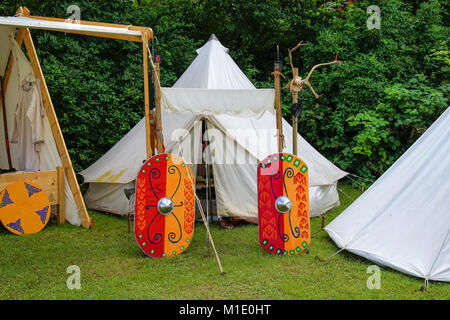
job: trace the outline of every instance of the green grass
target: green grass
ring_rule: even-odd
[[[245,226],[231,230],[223,229],[216,224],[212,225],[211,229],[226,275],[221,275],[212,251],[208,257],[205,228],[202,223],[196,223],[194,239],[186,252],[175,258],[167,259],[157,259],[145,257],[138,247],[132,233],[128,233],[127,220],[114,216],[90,212],[95,221],[95,229],[89,230],[68,225],[58,226],[51,222],[40,234],[16,236],[1,227],[0,232],[0,299],[450,299],[450,283],[431,282],[427,290],[420,290],[425,281],[385,268],[381,268],[381,289],[369,290],[366,285],[368,276],[367,269],[373,263],[345,251],[322,263],[316,256],[323,260],[338,250],[325,231],[321,231],[312,238],[309,249],[310,255],[284,256],[274,256],[267,253],[258,245],[258,226]],[[327,217],[327,224],[348,206],[361,192],[348,186],[341,186],[341,206],[331,211]],[[66,271],[69,265],[78,265],[81,269],[81,290],[67,290],[66,282],[69,275]],[[312,232],[320,229],[321,219],[312,219]]]

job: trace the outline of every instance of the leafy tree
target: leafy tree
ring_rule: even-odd
[[[314,64],[334,60],[336,52],[343,64],[318,69],[310,80],[317,92],[322,95],[317,101],[308,90],[301,93],[306,100],[303,114],[299,122],[299,132],[316,148],[343,169],[371,179],[378,177],[419,137],[448,106],[450,59],[448,44],[448,5],[435,0],[424,1],[382,0],[374,2],[381,8],[381,29],[368,29],[366,22],[369,16],[367,9],[374,1],[264,0],[133,0],[65,1],[7,0],[0,3],[0,15],[13,15],[20,5],[28,7],[34,15],[67,17],[67,6],[75,4],[81,8],[81,18],[87,20],[148,26],[152,28],[160,43],[162,55],[161,76],[162,86],[171,86],[195,57],[195,49],[199,47],[214,33],[230,50],[230,54],[256,87],[273,87],[272,71],[276,45],[280,46],[284,59],[283,73],[289,78],[290,72],[287,50],[303,39],[308,44],[294,53],[294,65],[299,67],[300,76],[304,76]],[[142,62],[142,50],[139,44],[43,31],[32,30],[37,50],[69,151],[77,171],[88,166],[103,154],[144,116]],[[282,96],[283,115],[290,121],[290,93],[285,89]]]

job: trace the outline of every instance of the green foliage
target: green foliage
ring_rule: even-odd
[[[366,23],[369,16],[366,11],[373,1],[355,1],[349,4],[345,1],[293,0],[166,0],[134,0],[66,1],[6,0],[0,4],[0,15],[13,15],[19,5],[27,6],[34,15],[67,17],[66,7],[76,3],[81,9],[81,19],[152,27],[161,44],[162,58],[161,70],[162,86],[171,86],[195,57],[195,52],[213,32],[230,50],[230,54],[256,87],[273,87],[272,71],[277,43],[284,57],[283,73],[290,79],[291,74],[286,50],[303,40],[308,44],[294,53],[294,65],[299,68],[300,76],[305,77],[312,66],[318,63],[332,61],[337,53],[344,64],[319,68],[310,79],[312,85],[321,96],[317,101],[308,90],[300,93],[305,99],[303,115],[299,121],[299,131],[312,145],[343,169],[373,179],[383,173],[433,122],[448,106],[450,59],[448,44],[448,7],[436,0],[422,1],[399,1],[389,0],[375,1],[381,10],[381,29],[368,29]],[[142,49],[140,44],[40,31],[32,31],[45,76],[75,168],[78,171],[94,162],[138,122],[144,116],[142,61]],[[290,120],[290,92],[284,89],[282,97],[283,115]]]

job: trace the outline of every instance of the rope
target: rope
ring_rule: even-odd
[[[193,190],[195,199],[197,203],[200,213],[208,235],[209,239],[214,251],[217,262],[219,266],[220,272],[223,275],[225,272],[224,271],[218,254],[205,216],[201,202],[195,191],[195,186],[192,178],[186,165],[185,169]],[[151,65],[154,71],[155,79],[161,88],[160,80],[156,71],[156,68],[153,62],[153,58],[150,49],[148,45],[147,40],[143,35],[142,40],[148,51],[149,56]],[[184,160],[183,152],[178,136],[177,136],[176,140],[181,156]],[[170,112],[168,113],[171,126],[173,131],[175,131],[175,127]],[[165,100],[166,104],[165,96],[161,93],[161,98]],[[192,165],[192,163],[185,160],[188,165]]]
[[[346,177],[351,180],[358,185],[362,187],[360,188],[365,188],[366,186],[360,183],[356,180],[352,178],[349,176]]]
[[[315,256],[315,259],[320,262],[327,262],[327,261],[335,256],[344,250],[346,249],[344,247],[342,248],[331,255],[327,258],[324,259],[324,260],[319,257],[320,256]]]
[[[332,258],[344,250],[346,249],[344,247],[342,248],[328,257],[327,260]]]
[[[351,197],[340,188],[336,188],[341,192],[351,200],[352,200],[352,202],[356,200],[356,198],[354,199]]]
[[[367,178],[362,177],[351,173],[348,173],[348,175],[352,176],[368,181],[372,183],[376,182]]]

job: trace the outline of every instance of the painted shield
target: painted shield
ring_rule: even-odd
[[[36,233],[40,231],[47,225],[51,211],[50,202],[47,194],[37,185],[27,181],[20,181],[9,184],[0,194],[0,219],[3,225],[11,232],[19,235]]]
[[[301,159],[293,155],[285,153],[278,153],[270,156],[261,161],[258,166],[258,206],[259,228],[259,241],[261,246],[268,252],[272,254],[283,255],[294,255],[299,253],[306,249],[310,241],[309,197],[308,190],[308,167]]]
[[[136,240],[143,252],[152,257],[167,257],[176,256],[186,250],[192,239],[194,231],[195,206],[194,197],[194,178],[191,170],[180,157],[169,154],[159,154],[147,160],[138,173],[136,184],[135,225],[135,234]]]

